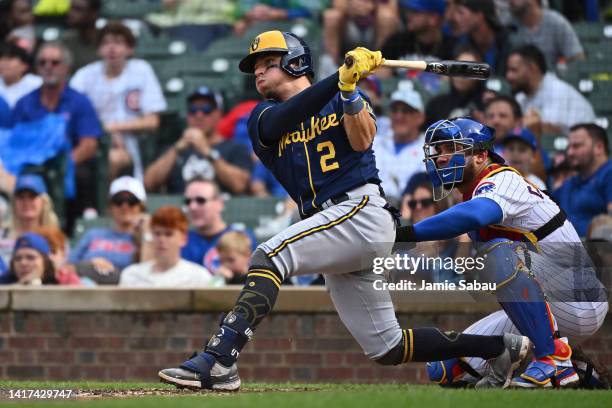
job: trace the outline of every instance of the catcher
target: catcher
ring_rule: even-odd
[[[486,272],[482,277],[497,284],[497,297],[503,309],[484,318],[468,328],[464,333],[495,335],[512,332],[528,336],[534,345],[534,359],[522,374],[512,379],[511,386],[524,388],[557,387],[575,387],[580,378],[570,360],[572,353],[565,335],[572,341],[579,341],[593,334],[602,325],[608,309],[607,297],[603,286],[597,278],[594,267],[576,231],[563,212],[547,195],[522,177],[518,171],[503,164],[504,160],[494,152],[494,129],[469,118],[436,121],[427,129],[424,144],[426,170],[434,188],[434,200],[442,200],[456,187],[463,195],[463,202],[412,226],[397,229],[397,242],[411,242],[447,239],[468,233],[482,253],[488,256]],[[428,364],[430,377],[440,383],[451,383],[461,377],[465,369],[478,379],[487,368],[482,359],[458,360],[452,360]]]
[[[217,333],[213,335],[204,350],[175,368],[164,369],[158,373],[162,381],[191,389],[237,390],[240,385],[236,362],[243,347],[253,337],[255,329],[273,308],[283,280],[294,275],[323,273],[329,293],[342,321],[370,359],[384,365],[394,365],[414,361],[422,362],[462,356],[474,356],[490,360],[492,369],[479,385],[506,387],[512,372],[528,352],[531,343],[526,337],[512,334],[495,336],[466,335],[430,328],[400,329],[389,293],[375,290],[372,283],[378,278],[372,271],[371,258],[390,255],[395,239],[396,217],[384,199],[371,145],[376,132],[375,118],[364,94],[356,88],[356,83],[379,67],[382,62],[381,52],[357,48],[347,54],[355,60],[351,68],[343,65],[338,72],[314,84],[312,58],[309,48],[299,37],[287,32],[269,31],[258,35],[251,44],[249,54],[239,64],[240,71],[255,75],[256,88],[265,100],[255,107],[248,122],[249,134],[256,154],[273,173],[299,207],[302,220],[260,245],[252,255],[245,285],[233,309],[225,316]]]

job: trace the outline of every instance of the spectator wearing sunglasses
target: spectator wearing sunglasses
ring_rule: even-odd
[[[182,248],[181,257],[187,260],[202,265],[217,276],[223,276],[219,270],[221,264],[219,254],[216,246],[220,238],[225,234],[231,231],[238,231],[246,233],[251,240],[251,251],[255,250],[257,243],[253,233],[238,225],[228,224],[222,217],[224,206],[224,200],[216,183],[197,176],[188,182],[184,194],[184,205],[192,226],[188,234],[187,244]]]
[[[146,195],[143,184],[132,176],[122,176],[111,183],[109,194],[109,211],[113,221],[113,228],[94,228],[86,231],[70,254],[69,263],[78,264],[79,269],[83,267],[82,263],[89,263],[99,274],[116,276],[116,282],[119,278],[119,272],[129,265],[140,259],[141,245],[149,245],[152,240],[148,219],[145,209]],[[144,253],[142,258],[148,258]]]
[[[409,182],[404,192],[402,200],[402,218],[408,219],[410,224],[414,224],[445,210],[450,207],[450,197],[440,201],[434,201],[431,183],[426,173],[417,173]],[[432,241],[419,243],[410,253],[416,256],[424,256],[445,258],[464,257],[470,254],[469,238],[465,234],[455,239],[440,241]],[[417,277],[434,282],[457,282],[463,277],[447,264],[434,265],[429,269],[422,269],[417,272]]]
[[[148,191],[157,191],[165,189],[167,193],[178,194],[183,192],[187,181],[197,176],[210,180],[214,180],[220,187],[222,191],[235,195],[244,194],[248,188],[253,165],[249,150],[244,144],[231,140],[225,140],[216,128],[223,114],[223,101],[221,95],[207,87],[201,86],[191,93],[187,99],[187,127],[178,141],[146,169],[144,181]]]
[[[98,140],[102,134],[102,129],[95,110],[89,98],[68,85],[68,78],[73,59],[72,54],[63,44],[55,42],[43,43],[37,54],[35,61],[38,73],[42,78],[43,82],[42,86],[27,94],[18,100],[13,110],[11,120],[13,124],[38,121],[51,114],[59,115],[66,120],[66,137],[72,145],[71,158],[76,166],[76,193],[74,197],[69,197],[66,203],[67,230],[71,231],[73,221],[80,216],[85,208],[95,207],[95,189],[91,181],[95,172],[95,156],[98,145]],[[41,138],[46,136],[46,132],[51,129],[40,129]]]

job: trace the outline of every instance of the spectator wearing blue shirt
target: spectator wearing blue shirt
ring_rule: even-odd
[[[124,176],[114,180],[111,184],[109,194],[109,211],[113,219],[113,228],[93,228],[85,233],[71,252],[69,258],[69,263],[76,264],[79,269],[89,265],[102,275],[115,277],[115,284],[119,279],[119,272],[129,265],[147,257],[143,252],[145,247],[152,239],[148,224],[148,215],[144,213],[146,198],[146,193],[142,182],[130,176]]]
[[[0,128],[6,128],[10,127],[10,117],[11,111],[9,106],[7,102],[0,96]]]
[[[553,196],[567,215],[581,237],[585,236],[591,220],[597,215],[609,213],[612,209],[612,164],[608,158],[609,150],[608,140],[605,130],[599,126],[591,123],[582,123],[574,126],[570,129],[567,156],[570,165],[578,174],[563,183],[560,188],[553,192]]]
[[[72,147],[71,157],[76,166],[76,176],[77,196],[75,200],[67,204],[67,216],[71,222],[81,214],[83,209],[95,206],[95,183],[91,182],[95,169],[94,157],[98,146],[98,140],[102,134],[102,129],[92,104],[86,96],[66,85],[72,62],[72,55],[66,47],[59,43],[49,42],[41,46],[36,58],[36,66],[39,74],[43,80],[43,85],[20,99],[14,107],[11,120],[13,124],[21,122],[29,122],[39,120],[51,113],[60,114],[66,118],[66,137],[70,140]]]
[[[187,260],[202,265],[214,274],[219,273],[220,261],[219,254],[216,248],[217,243],[224,234],[231,231],[240,231],[246,233],[251,240],[253,252],[255,250],[257,242],[253,233],[236,225],[229,225],[222,219],[222,212],[225,205],[216,182],[197,177],[187,183],[184,194],[184,203],[193,228],[188,233],[188,243],[182,248],[181,257]]]

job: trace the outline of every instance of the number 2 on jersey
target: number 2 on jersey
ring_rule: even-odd
[[[340,164],[336,161],[329,163],[328,161],[334,159],[336,154],[334,146],[331,141],[325,141],[317,144],[317,152],[321,152],[325,150],[328,152],[321,156],[320,163],[322,172],[326,172],[332,170],[338,169]]]

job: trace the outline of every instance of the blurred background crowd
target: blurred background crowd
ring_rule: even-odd
[[[602,0],[189,0],[0,0],[0,283],[36,285],[42,284],[199,287],[243,283],[250,254],[257,244],[299,219],[288,195],[253,154],[245,123],[258,98],[252,79],[236,69],[255,34],[272,29],[295,32],[310,44],[318,79],[333,73],[341,63],[345,52],[359,45],[382,51],[384,58],[433,61],[446,59],[485,62],[492,67],[493,77],[485,82],[401,70],[382,69],[360,83],[377,115],[377,135],[373,147],[387,199],[401,209],[404,223],[415,223],[452,205],[460,197],[434,202],[422,160],[425,128],[439,119],[468,115],[495,128],[497,151],[537,187],[548,192],[561,206],[584,240],[612,242],[612,166],[608,160],[612,122],[612,3]],[[433,252],[454,255],[466,236],[451,242],[437,243]],[[453,270],[436,270],[423,275],[431,281],[458,280]],[[287,283],[297,285],[321,284],[321,276],[292,277]]]

